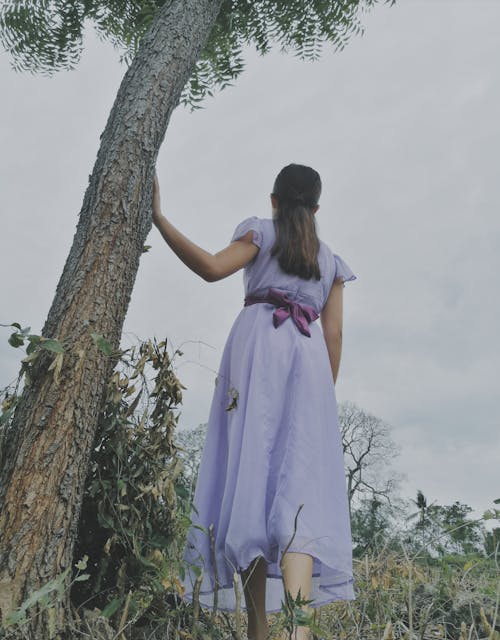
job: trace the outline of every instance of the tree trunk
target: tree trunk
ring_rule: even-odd
[[[160,10],[123,79],[103,134],[95,165],[85,195],[73,243],[42,333],[44,337],[58,338],[64,345],[63,364],[58,385],[48,367],[53,356],[43,350],[33,366],[32,382],[25,386],[7,437],[0,477],[0,612],[2,619],[25,600],[32,592],[70,567],[81,506],[83,488],[105,385],[116,363],[116,356],[108,357],[96,347],[90,335],[93,331],[103,336],[115,349],[119,347],[122,329],[145,240],[151,228],[152,181],[157,156],[170,117],[215,22],[222,0],[171,0]],[[41,608],[28,611],[29,623],[24,629],[24,637],[36,638],[69,637],[68,626],[70,621],[69,588],[50,613]]]

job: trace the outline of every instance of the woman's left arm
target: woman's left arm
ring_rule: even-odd
[[[167,243],[181,260],[187,266],[198,275],[208,282],[212,282],[225,278],[245,266],[249,261],[253,259],[260,248],[252,243],[253,234],[251,230],[240,239],[233,242],[222,250],[215,254],[209,253],[191,241],[178,230],[161,214],[159,186],[156,174],[155,173],[153,197],[153,222]]]

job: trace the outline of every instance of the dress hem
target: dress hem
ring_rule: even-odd
[[[307,606],[314,609],[336,602],[345,601],[352,601],[358,599],[352,587],[353,583],[351,581],[351,587],[345,595],[330,596],[329,599],[318,602],[314,600]],[[217,611],[232,612],[236,611],[236,607],[218,606]],[[273,607],[265,610],[267,614],[282,612],[282,608]],[[189,603],[194,602],[191,594],[185,594],[182,598]],[[213,609],[213,605],[205,604],[200,601],[199,604],[201,608],[211,610]],[[328,587],[335,586],[336,585],[328,585],[322,586],[318,586],[318,591],[323,591],[328,593]],[[219,588],[220,590],[227,589],[232,589],[234,585],[227,585]],[[205,595],[212,594],[213,590],[201,592],[200,590],[200,595]],[[242,605],[241,607],[241,611],[246,611],[246,606]]]

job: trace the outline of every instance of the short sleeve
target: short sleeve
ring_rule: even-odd
[[[345,261],[337,254],[332,252],[334,257],[335,265],[335,271],[334,282],[337,278],[341,279],[345,287],[345,282],[350,281],[357,279],[357,277],[352,271]]]
[[[253,216],[243,220],[243,221],[238,224],[235,230],[231,239],[231,243],[232,242],[239,239],[245,235],[249,230],[253,230],[253,238],[252,242],[260,248],[263,243],[263,237],[261,220],[257,216]]]

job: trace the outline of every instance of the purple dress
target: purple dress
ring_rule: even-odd
[[[291,316],[275,327],[272,319],[277,307],[265,301],[242,307],[234,322],[225,345],[216,382],[193,502],[197,511],[193,510],[184,555],[186,573],[183,583],[186,601],[191,601],[194,582],[201,569],[203,577],[200,592],[200,605],[206,607],[213,606],[215,577],[208,534],[196,525],[206,529],[213,523],[215,558],[218,586],[218,609],[235,611],[234,572],[246,568],[255,557],[263,555],[267,562],[266,609],[268,613],[280,611],[284,593],[279,563],[283,551],[293,534],[295,517],[300,505],[296,534],[289,550],[307,553],[313,557],[312,608],[337,600],[353,600],[352,544],[343,454],[334,383],[327,348],[318,320],[309,323],[310,337],[301,332]],[[253,243],[261,248],[256,257],[244,267],[245,294],[265,295],[270,287],[283,292],[288,298],[311,307],[318,313],[323,308],[335,277],[347,281],[357,278],[344,261],[322,241],[318,258],[322,280],[307,280],[285,273],[269,252],[275,241],[274,220],[250,217],[237,226],[231,240],[237,240],[253,229]],[[241,609],[246,608],[239,574],[237,584],[241,594]]]

